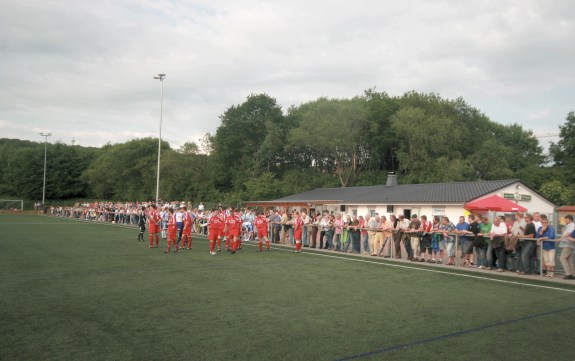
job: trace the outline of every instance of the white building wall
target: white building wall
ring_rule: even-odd
[[[555,209],[555,205],[548,201],[537,193],[533,191],[529,188],[519,182],[492,193],[488,194],[482,198],[493,195],[494,194],[499,196],[504,197],[504,193],[512,193],[519,197],[524,196],[529,196],[532,198],[529,200],[513,200],[518,204],[528,209],[528,213],[538,212],[548,214],[553,214]]]
[[[518,182],[509,186],[483,196],[477,199],[484,198],[493,195],[497,195],[503,198],[505,193],[509,193],[516,194],[517,200],[512,200],[527,209],[529,213],[538,212],[552,216],[554,213],[555,205],[551,203],[521,183]],[[464,209],[464,204],[394,204],[394,209],[393,214],[397,216],[404,213],[405,210],[410,210],[409,214],[426,215],[430,221],[436,215],[443,217],[446,216],[455,224],[460,216],[465,216],[470,213]],[[355,214],[365,216],[366,214],[377,213],[384,215],[389,218],[388,204],[375,204],[371,205],[359,204],[345,204],[345,211],[341,211],[341,205],[325,205],[323,209],[335,214],[350,215]],[[478,212],[492,218],[491,212]],[[524,196],[522,201],[519,197]],[[525,199],[529,195],[529,200]]]

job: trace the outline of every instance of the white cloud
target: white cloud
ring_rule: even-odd
[[[77,144],[96,145],[125,141],[136,137],[156,136],[158,130],[160,83],[151,76],[160,72],[166,73],[163,136],[173,147],[215,131],[220,122],[218,117],[230,106],[243,102],[249,93],[266,92],[285,107],[321,97],[352,97],[374,86],[393,95],[399,95],[406,91],[436,92],[445,97],[462,97],[499,123],[521,122],[528,128],[536,128],[543,124],[553,131],[573,107],[571,96],[574,92],[575,70],[571,63],[574,56],[575,12],[569,1],[490,1],[473,4],[466,2],[386,1],[336,2],[314,1],[197,1],[192,5],[185,1],[139,0],[104,1],[96,3],[37,0],[4,5],[0,18],[0,122],[1,136],[37,140],[32,128],[50,128],[58,139],[75,139]]]

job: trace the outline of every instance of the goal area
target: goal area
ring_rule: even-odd
[[[0,211],[11,211],[20,212],[24,210],[23,207],[24,201],[22,200],[4,199],[0,199]]]

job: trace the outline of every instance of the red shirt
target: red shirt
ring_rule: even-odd
[[[238,221],[238,218],[230,215],[230,216],[227,217],[225,221],[225,225],[227,226],[228,230],[239,229],[241,226],[241,220]]]
[[[192,221],[189,213],[188,212],[184,212],[183,219],[183,223],[185,227],[187,227],[191,226]]]
[[[365,226],[365,219],[361,219],[360,221],[359,219],[359,227],[357,228],[364,228]],[[361,234],[363,235],[367,234],[367,230],[361,230]]]
[[[256,218],[255,223],[258,230],[267,230],[268,226],[268,223],[266,218],[264,217],[266,216],[261,215]]]
[[[299,230],[301,229],[303,225],[303,221],[300,216],[297,216],[293,223],[294,227],[294,232],[295,230]]]
[[[212,230],[221,230],[223,227],[223,223],[222,219],[218,216],[212,216],[209,221],[208,223],[208,227]]]
[[[177,226],[176,218],[175,214],[174,214],[170,216],[168,222],[168,229],[169,231],[174,230],[178,227]]]
[[[149,212],[150,223],[159,224],[160,222],[160,215],[158,211],[153,209]]]

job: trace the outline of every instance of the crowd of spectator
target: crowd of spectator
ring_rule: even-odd
[[[457,256],[462,259],[461,266],[501,272],[512,271],[519,275],[538,274],[541,268],[546,277],[555,277],[556,249],[561,248],[560,260],[564,270],[566,279],[574,279],[573,254],[575,235],[572,216],[566,216],[564,230],[557,238],[553,226],[549,224],[547,217],[536,212],[532,214],[516,213],[511,217],[497,216],[492,219],[471,214],[467,218],[462,215],[454,225],[447,217],[436,216],[428,220],[426,216],[413,215],[408,219],[402,215],[348,215],[320,212],[310,215],[304,210],[296,216],[301,218],[303,226],[302,243],[303,247],[315,248],[389,258],[402,258],[405,251],[405,258],[409,261],[455,265]],[[137,226],[147,214],[150,202],[96,202],[77,204],[72,207],[50,207],[49,214],[56,216]],[[269,229],[268,236],[272,243],[295,245],[293,226],[295,213],[272,209],[266,213]],[[185,206],[193,221],[192,232],[208,234],[207,224],[212,212],[205,209],[202,202],[195,209],[190,202],[173,201],[160,203],[159,209],[162,220],[162,230],[167,219],[168,208],[181,209]],[[241,209],[244,231],[251,233],[254,229],[255,211],[248,209]],[[225,215],[226,209],[219,208]]]

